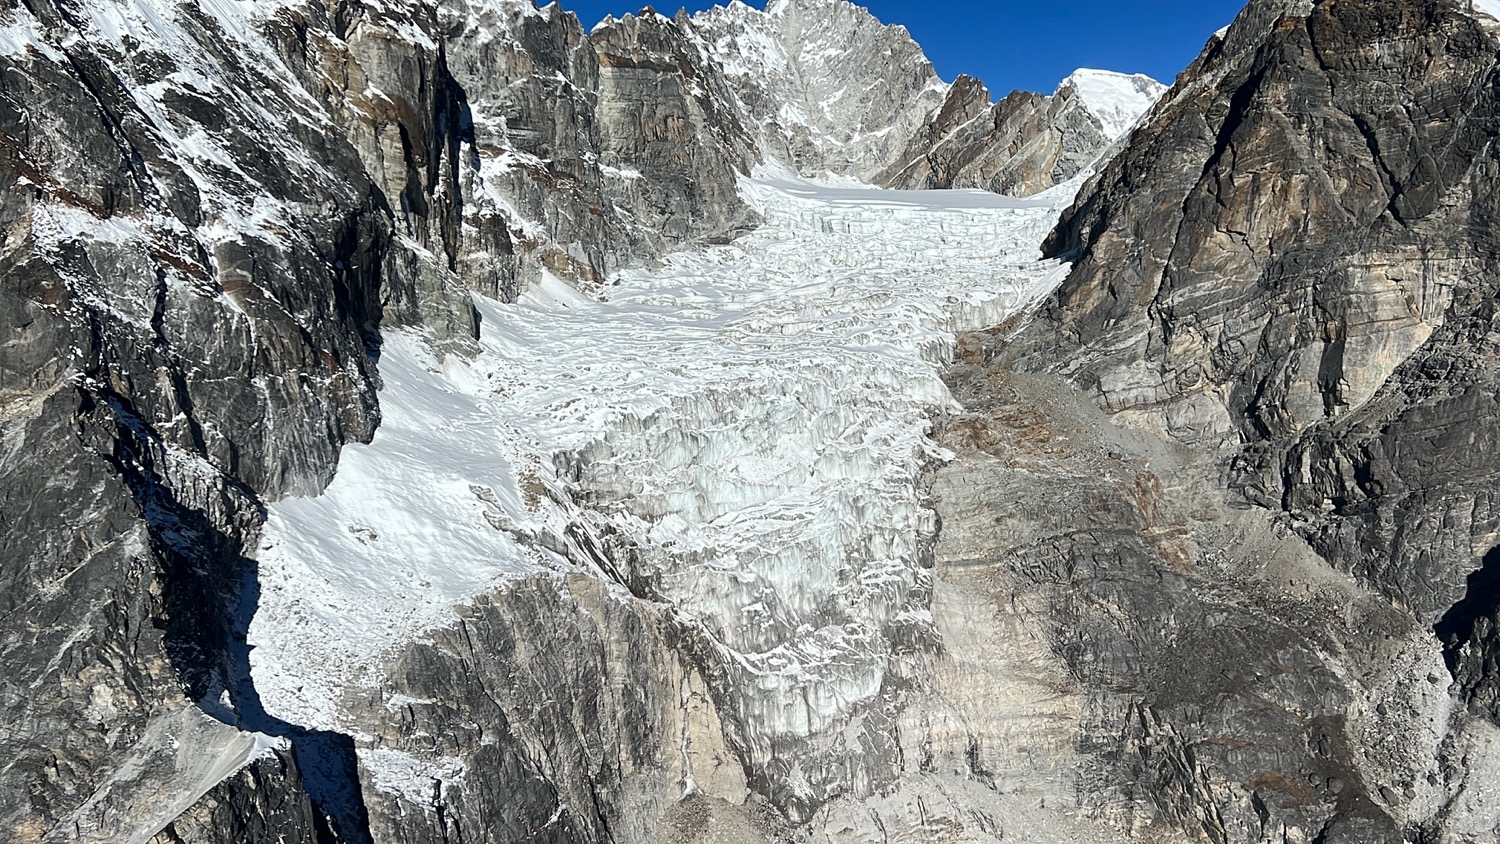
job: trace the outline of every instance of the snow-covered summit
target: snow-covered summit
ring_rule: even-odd
[[[1062,84],[1079,94],[1076,105],[1035,95],[1037,102],[1001,107],[969,84],[944,82],[905,26],[884,24],[867,9],[847,0],[772,0],[762,9],[733,0],[689,16],[682,12],[670,19],[646,10],[658,55],[651,67],[682,70],[683,80],[657,80],[664,85],[685,88],[697,101],[696,109],[724,118],[721,137],[748,143],[748,156],[760,163],[777,162],[808,178],[842,176],[888,187],[945,187],[959,184],[1004,192],[1031,193],[1061,183],[1106,150],[1153,104],[1166,87],[1145,76],[1081,69]],[[626,55],[641,36],[628,34],[643,17],[606,18],[592,29],[590,39],[609,56],[603,84],[612,84],[616,64],[625,67],[633,85],[641,69]],[[957,180],[921,176],[965,169],[986,175]],[[1048,158],[1061,160],[1055,169],[1040,166]],[[1053,119],[1030,118],[1053,111]]]
[[[1070,88],[1077,94],[1086,108],[1099,119],[1107,136],[1112,140],[1117,140],[1128,132],[1135,124],[1167,90],[1167,86],[1143,74],[1127,74],[1104,70],[1082,68],[1075,71],[1060,83],[1057,93]]]
[[[808,175],[831,172],[869,179],[889,165],[932,110],[940,105],[948,89],[905,27],[885,25],[866,9],[845,0],[771,0],[764,12],[737,1],[700,12],[691,19],[691,29],[706,55],[720,67],[735,96],[746,126],[757,135],[768,157],[782,161]]]

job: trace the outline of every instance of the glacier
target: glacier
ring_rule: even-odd
[[[953,354],[955,332],[999,324],[1057,285],[1068,265],[1039,257],[1037,246],[1078,183],[1027,200],[974,191],[894,191],[806,181],[771,165],[742,181],[741,192],[767,223],[733,244],[674,254],[656,268],[620,272],[607,284],[581,290],[550,277],[513,306],[476,296],[483,322],[478,355],[440,355],[417,330],[388,331],[380,356],[383,420],[370,445],[348,445],[324,495],[273,503],[258,551],[260,594],[248,637],[254,683],[268,714],[311,729],[357,731],[339,705],[347,687],[379,688],[382,658],[423,632],[455,621],[453,606],[537,572],[586,572],[667,603],[712,642],[739,711],[734,713],[751,744],[825,731],[877,692],[901,639],[935,635],[924,600],[935,517],[925,502],[924,474],[946,455],[929,439],[930,418],[954,402],[939,376]],[[634,549],[628,557],[587,547],[606,534]],[[378,771],[392,754],[362,751],[362,762]]]
[[[963,841],[1495,841],[1500,610],[1484,588],[1496,559],[1494,314],[1497,130],[1493,85],[1500,0],[1252,1],[1171,87],[1137,76],[1079,69],[1049,96],[940,79],[909,34],[845,0],[779,0],[667,17],[648,10],[586,30],[556,2],[29,0],[0,12],[5,233],[7,352],[0,355],[0,576],[6,578],[0,840],[171,843],[214,840]],[[880,191],[886,188],[984,188],[992,193]]]

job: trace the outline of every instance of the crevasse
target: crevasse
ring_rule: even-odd
[[[339,699],[349,684],[379,685],[383,653],[455,619],[452,607],[530,573],[583,569],[646,591],[703,634],[739,734],[751,756],[770,752],[775,742],[831,731],[880,690],[897,643],[931,633],[925,554],[937,524],[924,502],[923,472],[943,455],[928,436],[931,417],[953,404],[940,374],[952,355],[955,331],[997,324],[1053,288],[1066,267],[1038,259],[1036,248],[1070,190],[1025,200],[978,192],[904,192],[817,185],[765,167],[741,189],[767,222],[733,244],[677,254],[656,269],[627,271],[588,295],[551,278],[513,307],[481,299],[481,355],[440,360],[416,333],[389,334],[381,358],[383,424],[370,445],[347,447],[335,480],[321,497],[280,501],[270,512],[259,554],[262,597],[249,633],[254,680],[268,712],[304,727],[350,730]],[[607,537],[605,561],[580,549],[578,536]]]

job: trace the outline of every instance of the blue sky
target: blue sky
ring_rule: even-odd
[[[997,98],[1015,88],[1050,92],[1062,78],[1079,66],[1148,74],[1167,83],[1193,59],[1213,31],[1229,23],[1243,5],[1243,0],[1072,0],[1061,2],[1028,0],[858,0],[884,22],[904,24],[921,44],[943,78],[951,81],[958,73],[969,73],[987,82]],[[606,15],[637,11],[647,0],[560,0],[563,7],[576,12],[587,29]],[[651,5],[668,16],[684,5],[693,12],[716,4],[711,0],[658,0]],[[764,0],[749,0],[753,6],[764,7]]]

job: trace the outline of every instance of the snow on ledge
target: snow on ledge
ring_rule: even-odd
[[[1500,23],[1500,0],[1472,0],[1472,10],[1483,12]]]

